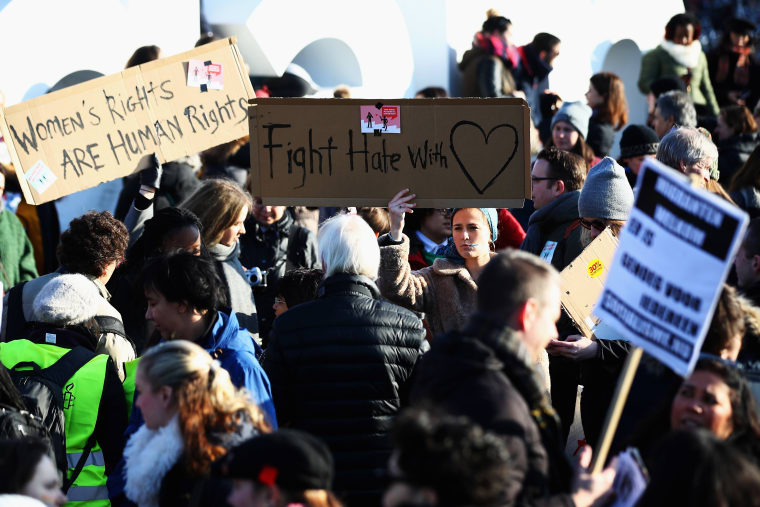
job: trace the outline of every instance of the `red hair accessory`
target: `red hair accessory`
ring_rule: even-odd
[[[261,470],[258,477],[258,481],[271,487],[274,485],[279,471],[275,468],[270,466],[264,466]]]

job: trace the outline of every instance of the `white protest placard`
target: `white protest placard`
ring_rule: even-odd
[[[744,234],[749,218],[743,211],[711,193],[692,187],[686,177],[654,160],[647,159],[638,178],[635,203],[623,232],[605,286],[593,312],[608,326],[683,376],[689,375],[695,364],[723,284]]]

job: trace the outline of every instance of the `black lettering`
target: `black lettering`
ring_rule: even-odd
[[[91,167],[91,166],[85,159],[86,151],[78,147],[73,149],[73,151],[78,170],[77,173],[80,177],[83,173],[82,166]]]
[[[184,136],[181,128],[180,123],[176,115],[173,115],[174,123],[170,118],[165,120],[169,127],[169,131],[172,135],[172,141],[176,140],[178,136],[180,139]]]
[[[99,145],[96,143],[91,143],[86,146],[87,152],[92,162],[92,168],[96,170],[96,171],[105,166],[102,164],[98,164],[97,161],[100,157],[100,155],[96,153],[93,153],[93,148],[95,148]]]
[[[38,123],[35,128],[36,133],[38,137],[42,140],[45,140],[49,138],[48,134],[49,134],[45,127],[46,126],[42,123]],[[39,130],[42,129],[42,131]]]
[[[190,105],[185,108],[184,113],[192,129],[193,133],[197,133],[194,123],[194,120],[203,130],[207,130],[203,125],[202,121],[195,115],[197,110],[195,106]]]
[[[283,144],[274,144],[273,141],[274,130],[280,128],[290,128],[291,124],[266,124],[262,126],[267,130],[267,143],[263,145],[263,148],[269,150],[270,175],[270,179],[273,179],[274,167],[273,161],[274,157],[274,148],[282,148]],[[292,169],[290,166],[290,153],[289,155],[289,173],[292,173]]]
[[[12,134],[15,139],[17,144],[21,146],[24,150],[26,154],[29,154],[29,149],[27,144],[37,152],[37,136],[35,130],[29,117],[27,117],[28,134],[26,131],[22,131],[21,139],[19,136],[14,126],[13,125],[9,125]]]
[[[234,101],[227,94],[227,101],[221,104],[219,104],[217,100],[215,103],[221,122],[225,123],[224,114],[225,112],[227,114],[228,120],[232,120],[234,114],[233,107]]]
[[[138,142],[137,136],[134,132],[126,134],[126,139],[127,145],[130,151],[135,155],[139,154],[143,151],[140,146]],[[133,145],[134,142],[134,147]]]
[[[109,110],[113,123],[116,124],[116,117],[123,121],[125,117],[117,111],[114,107],[116,105],[116,101],[114,97],[109,95],[103,90],[106,101],[107,106]]]
[[[138,129],[137,133],[139,141],[142,143],[143,151],[147,150],[146,145],[146,141],[150,141],[154,145],[158,144],[152,130],[148,124],[142,129]]]
[[[319,159],[319,163],[318,168],[319,174],[322,174],[322,153],[318,150],[314,149],[312,139],[312,129],[310,128],[308,133],[309,141],[309,163],[310,173],[314,175],[314,156],[315,152]]]
[[[416,153],[413,152],[411,147],[407,147],[411,164],[414,169],[416,169],[418,163],[421,165],[422,169],[426,169],[427,163],[427,156],[426,158],[428,142],[427,139],[424,143],[424,151],[422,151],[420,147],[416,147]]]
[[[293,161],[296,166],[301,168],[302,172],[302,184],[294,188],[302,188],[305,184],[306,167],[305,160],[305,147],[301,147],[293,151]]]
[[[349,150],[346,154],[349,158],[350,166],[350,170],[353,171],[354,169],[354,154],[364,154],[364,158],[365,172],[369,172],[369,152],[367,148],[367,138],[366,134],[363,134],[364,150],[354,150],[353,143],[353,132],[350,128],[348,132],[349,142]]]
[[[59,118],[57,116],[47,120],[44,126],[47,130],[48,137],[51,138],[53,137],[53,133],[61,133],[61,126]],[[42,124],[38,124],[38,126]],[[39,136],[39,130],[38,133]]]
[[[327,150],[328,164],[328,173],[331,177],[332,173],[332,162],[331,151],[337,149],[337,146],[332,146],[333,138],[329,136],[327,146],[319,147],[318,150]]]
[[[239,106],[243,113],[241,120],[240,120],[235,124],[239,124],[245,121],[248,117],[248,105],[246,97],[242,97],[238,99],[238,106]]]
[[[121,164],[117,153],[117,149],[119,148],[123,149],[128,161],[131,161],[131,157],[125,143],[124,136],[120,130],[117,130],[121,142],[117,144],[114,144],[110,133],[107,134],[107,138],[111,149],[117,164]]]
[[[68,118],[64,117],[60,124],[61,124],[62,132],[65,135],[69,135],[72,133],[71,128],[70,122],[70,118]]]
[[[91,106],[89,109],[89,113],[91,117],[90,122],[91,125],[96,126],[100,124],[101,120],[100,116],[96,113],[94,111],[95,107]]]
[[[65,148],[63,151],[63,160],[61,165],[63,173],[64,180],[67,179],[67,168],[70,164],[76,175],[78,170],[77,169],[73,161]]]
[[[146,90],[144,86],[136,86],[136,93],[138,104],[142,110],[149,109],[150,106]]]
[[[166,81],[161,82],[160,87],[161,91],[163,92],[159,97],[164,100],[170,100],[174,98],[174,94],[172,90],[168,88],[168,84],[172,81],[168,80],[164,80]]]
[[[401,157],[401,153],[393,153],[391,157],[391,159],[390,164],[392,169],[396,171],[400,171],[398,167],[396,167],[396,163],[400,161]]]
[[[214,125],[214,127],[211,133],[212,134],[213,134],[218,130],[220,123],[215,110],[211,109],[213,110],[209,111],[208,115],[211,121]]]

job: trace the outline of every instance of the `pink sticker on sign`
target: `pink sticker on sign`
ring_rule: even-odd
[[[219,90],[223,90],[223,64],[219,63],[214,63],[204,62],[200,60],[189,60],[188,65],[187,86],[199,87],[204,91],[208,89]]]
[[[360,106],[361,126],[361,132],[365,133],[382,134],[401,133],[400,105],[384,105],[380,104],[372,106]]]

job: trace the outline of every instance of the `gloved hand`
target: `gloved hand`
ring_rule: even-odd
[[[146,168],[140,171],[139,179],[141,187],[148,187],[155,190],[159,189],[163,170],[156,154],[154,153],[151,159],[150,165]]]

